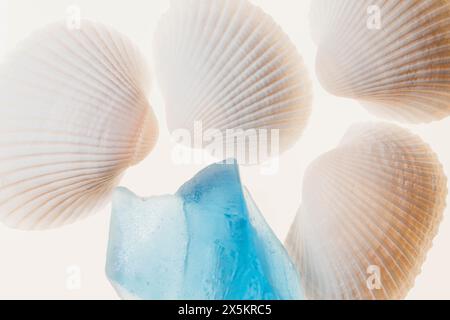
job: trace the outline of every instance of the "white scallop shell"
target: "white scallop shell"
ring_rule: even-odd
[[[201,123],[203,130],[219,130],[224,138],[227,130],[257,130],[245,132],[244,137],[262,138],[259,129],[268,134],[269,144],[272,132],[279,133],[279,148],[281,152],[287,149],[296,142],[304,129],[311,111],[311,85],[303,62],[294,45],[272,18],[246,0],[176,0],[171,2],[171,8],[160,21],[155,40],[156,71],[166,104],[169,129],[173,132],[179,129],[185,129],[194,132],[195,123]],[[235,142],[228,140],[229,144]]]
[[[420,272],[427,253],[438,230],[443,214],[447,192],[447,181],[442,167],[433,151],[420,138],[397,126],[386,124],[363,124],[350,130],[338,148],[322,156],[314,162],[308,170],[305,177],[302,204],[287,240],[288,250],[298,267],[306,294],[311,299],[400,299],[405,297],[414,284],[415,278]]]
[[[118,183],[122,174],[128,167],[141,161],[154,146],[157,136],[157,125],[147,99],[149,84],[147,68],[138,50],[127,38],[113,30],[93,22],[83,20],[80,29],[71,30],[62,22],[51,25],[31,36],[0,67],[0,220],[12,227],[27,229],[37,229],[54,227],[73,222],[93,212],[109,200],[112,190]]]
[[[319,80],[326,90],[335,95],[359,100],[371,113],[381,117],[411,123],[424,123],[442,119],[450,115],[450,1],[444,0],[313,0],[311,16],[313,35],[319,47],[316,65]]]

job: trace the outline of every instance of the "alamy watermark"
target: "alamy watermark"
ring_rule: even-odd
[[[70,5],[66,10],[66,27],[70,30],[80,30],[81,28],[81,9],[79,6],[75,5]]]
[[[66,268],[66,289],[69,291],[76,291],[81,290],[82,280],[81,272],[81,268],[77,265],[73,265]]]
[[[381,30],[382,26],[382,17],[381,8],[377,5],[372,5],[367,8],[368,19],[367,17],[367,28],[370,30]]]
[[[183,129],[178,129],[172,132],[172,140],[176,145],[173,150],[172,155],[172,162],[177,165],[204,164],[210,163],[213,160],[227,160],[236,161],[241,165],[261,165],[261,173],[265,175],[272,175],[277,173],[279,168],[280,138],[280,130],[276,129],[227,129],[223,130],[215,129],[205,129],[201,120],[194,123],[193,130]]]
[[[381,268],[376,265],[372,265],[367,268],[367,273],[369,276],[367,280],[367,287],[370,291],[381,290],[382,288]]]

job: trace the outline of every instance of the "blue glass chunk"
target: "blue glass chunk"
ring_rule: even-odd
[[[299,277],[283,246],[267,224],[249,194],[242,186],[237,163],[220,163],[208,167],[180,188],[176,195],[142,199],[123,188],[118,189],[114,196],[106,271],[111,282],[122,298],[150,299],[223,300],[260,300],[299,299],[303,298]]]

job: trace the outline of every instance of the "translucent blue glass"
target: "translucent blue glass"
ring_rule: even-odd
[[[248,193],[242,186],[237,165],[221,163],[208,167],[180,188],[176,195],[141,199],[122,187],[117,190],[114,197],[106,271],[109,278],[121,297],[126,298],[152,299],[225,300],[257,300],[302,299],[303,295],[298,275],[283,246],[269,227]]]

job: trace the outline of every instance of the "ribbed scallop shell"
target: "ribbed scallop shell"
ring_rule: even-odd
[[[359,100],[371,113],[381,117],[411,123],[424,123],[442,119],[450,115],[450,4],[447,0],[315,0],[312,3],[311,23],[314,37],[319,47],[316,65],[318,76],[325,89],[335,95]],[[381,22],[378,29],[375,21]]]
[[[246,0],[176,0],[171,2],[171,8],[160,21],[155,42],[156,71],[166,104],[169,128],[172,132],[178,129],[186,129],[192,131],[196,122],[202,122],[203,130],[218,129],[225,137],[226,129],[267,129],[270,138],[271,130],[279,130],[281,151],[285,150],[297,141],[307,123],[311,110],[311,85],[303,62],[294,45],[272,18]]]
[[[117,185],[123,172],[130,166],[142,160],[154,146],[157,136],[157,125],[147,99],[148,80],[146,66],[136,47],[124,36],[102,25],[84,20],[79,30],[71,30],[62,22],[47,27],[28,38],[0,67],[0,219],[10,226],[25,229],[37,229],[54,227],[73,222],[93,212],[109,199],[113,188]]]
[[[288,237],[287,244],[288,250],[298,266],[307,296],[311,299],[403,299],[412,287],[435,237],[444,211],[447,192],[447,181],[442,167],[433,151],[420,138],[397,126],[386,124],[363,124],[350,130],[338,148],[322,156],[314,162],[308,170],[305,177],[302,205]]]

